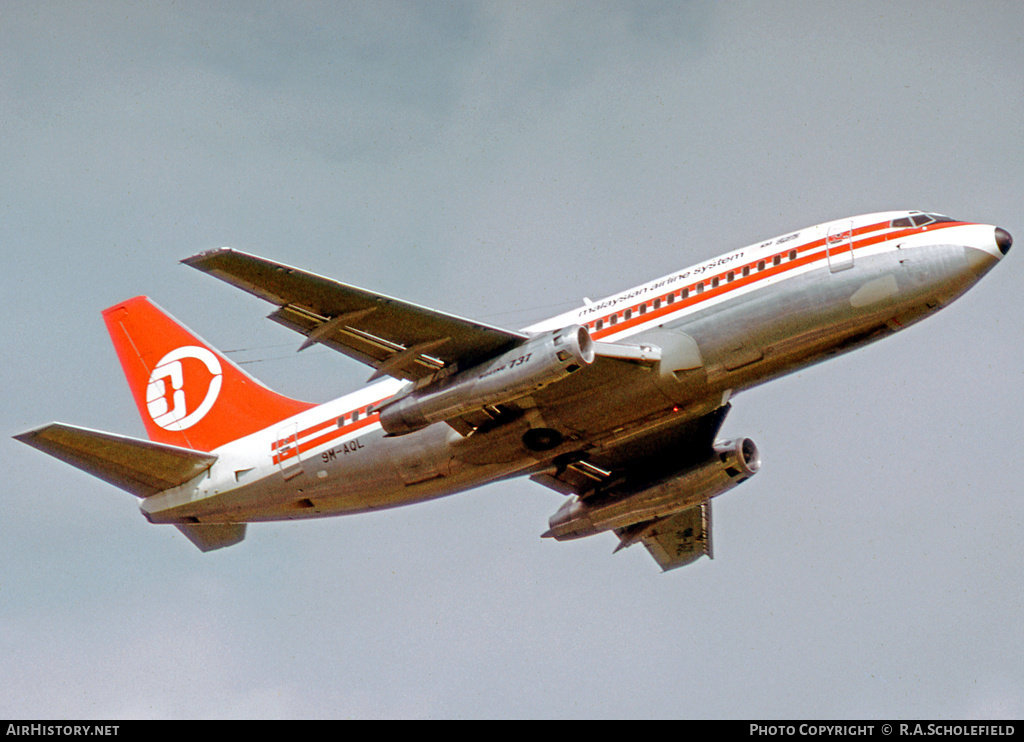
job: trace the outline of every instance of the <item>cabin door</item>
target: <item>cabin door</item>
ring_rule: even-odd
[[[829,268],[832,273],[852,268],[854,263],[852,231],[852,222],[847,221],[832,225],[828,231],[825,244]]]
[[[296,423],[278,431],[276,441],[274,445],[273,456],[286,480],[290,479],[302,473],[302,469],[298,441],[298,427]]]

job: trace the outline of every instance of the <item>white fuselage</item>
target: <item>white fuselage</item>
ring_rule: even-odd
[[[153,523],[222,523],[314,517],[367,511],[438,497],[499,479],[537,470],[583,441],[592,446],[609,445],[706,414],[740,391],[879,338],[933,313],[964,292],[1002,257],[991,226],[941,220],[928,223],[920,212],[892,212],[856,217],[811,227],[737,250],[524,328],[530,334],[583,324],[599,342],[659,347],[662,354],[659,366],[644,373],[603,376],[590,387],[584,376],[563,395],[551,391],[522,399],[523,416],[495,429],[465,437],[443,422],[407,435],[386,437],[372,408],[400,391],[406,383],[389,379],[313,408],[213,451],[220,457],[211,470],[182,486],[142,500],[142,510]],[[564,443],[541,454],[522,445],[522,434],[541,419],[545,426],[567,432]]]

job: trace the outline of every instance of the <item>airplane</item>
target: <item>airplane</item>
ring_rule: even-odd
[[[229,248],[200,253],[181,261],[273,304],[269,318],[306,336],[298,350],[321,344],[373,367],[369,386],[320,405],[289,398],[267,388],[144,296],[122,301],[102,313],[150,440],[144,440],[56,422],[14,437],[140,497],[140,511],[153,524],[173,524],[203,552],[242,542],[248,523],[360,513],[423,501],[521,475],[567,496],[541,536],[563,541],[611,531],[620,539],[615,551],[641,542],[664,572],[713,555],[711,500],[753,477],[762,465],[758,447],[748,438],[718,439],[736,394],[898,332],[959,298],[1008,253],[1013,239],[1005,229],[921,211],[894,211],[845,218],[781,235],[722,255],[515,331],[436,311]]]

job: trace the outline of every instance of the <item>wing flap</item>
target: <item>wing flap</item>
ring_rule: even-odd
[[[463,366],[472,365],[524,342],[528,336],[433,310],[228,248],[223,248],[186,258],[183,263],[214,276],[277,306],[270,318],[308,337],[302,348],[319,342],[397,378],[414,381],[432,375],[439,369],[458,363]]]
[[[589,450],[554,459],[551,467],[532,475],[530,479],[562,494],[584,498],[637,474],[650,478],[655,471],[681,468],[688,460],[696,463],[711,453],[713,443],[732,405],[727,404],[681,426],[673,425],[664,430],[654,430],[647,435],[606,446],[596,446]]]
[[[346,315],[335,318],[324,317],[294,305],[289,305],[280,308],[269,315],[269,319],[300,333],[307,335],[307,339],[299,349],[303,350],[318,342],[353,359],[373,367],[378,370],[398,355],[410,349],[401,344],[379,337],[341,321]],[[407,357],[402,359],[401,368],[395,368],[397,378],[412,380],[433,373],[444,366],[443,362],[434,358]],[[361,312],[353,312],[358,316],[366,316]],[[414,364],[422,368],[417,369]]]
[[[640,524],[616,532],[620,539],[620,549],[638,541],[642,543],[664,572],[686,566],[705,556],[713,558],[711,526],[711,502],[707,501],[701,504],[662,519]]]
[[[573,495],[582,500],[612,491],[625,480],[653,481],[659,472],[666,472],[685,467],[688,460],[696,463],[705,459],[713,450],[713,442],[730,408],[728,404],[691,420],[686,425],[603,449],[598,448],[569,457],[556,458],[552,468],[535,473],[530,479],[565,495]],[[664,572],[689,565],[703,556],[712,558],[711,507],[710,500],[699,504],[665,517],[640,522],[614,530],[620,541],[617,551],[637,543],[642,543]]]
[[[148,497],[186,482],[208,469],[218,459],[216,455],[105,432],[86,429],[61,423],[52,423],[13,437],[21,441],[139,497]]]

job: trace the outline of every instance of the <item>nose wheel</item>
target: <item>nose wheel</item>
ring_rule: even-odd
[[[528,450],[535,451],[547,451],[555,448],[563,442],[564,437],[559,431],[549,428],[532,428],[523,435],[522,441]]]

